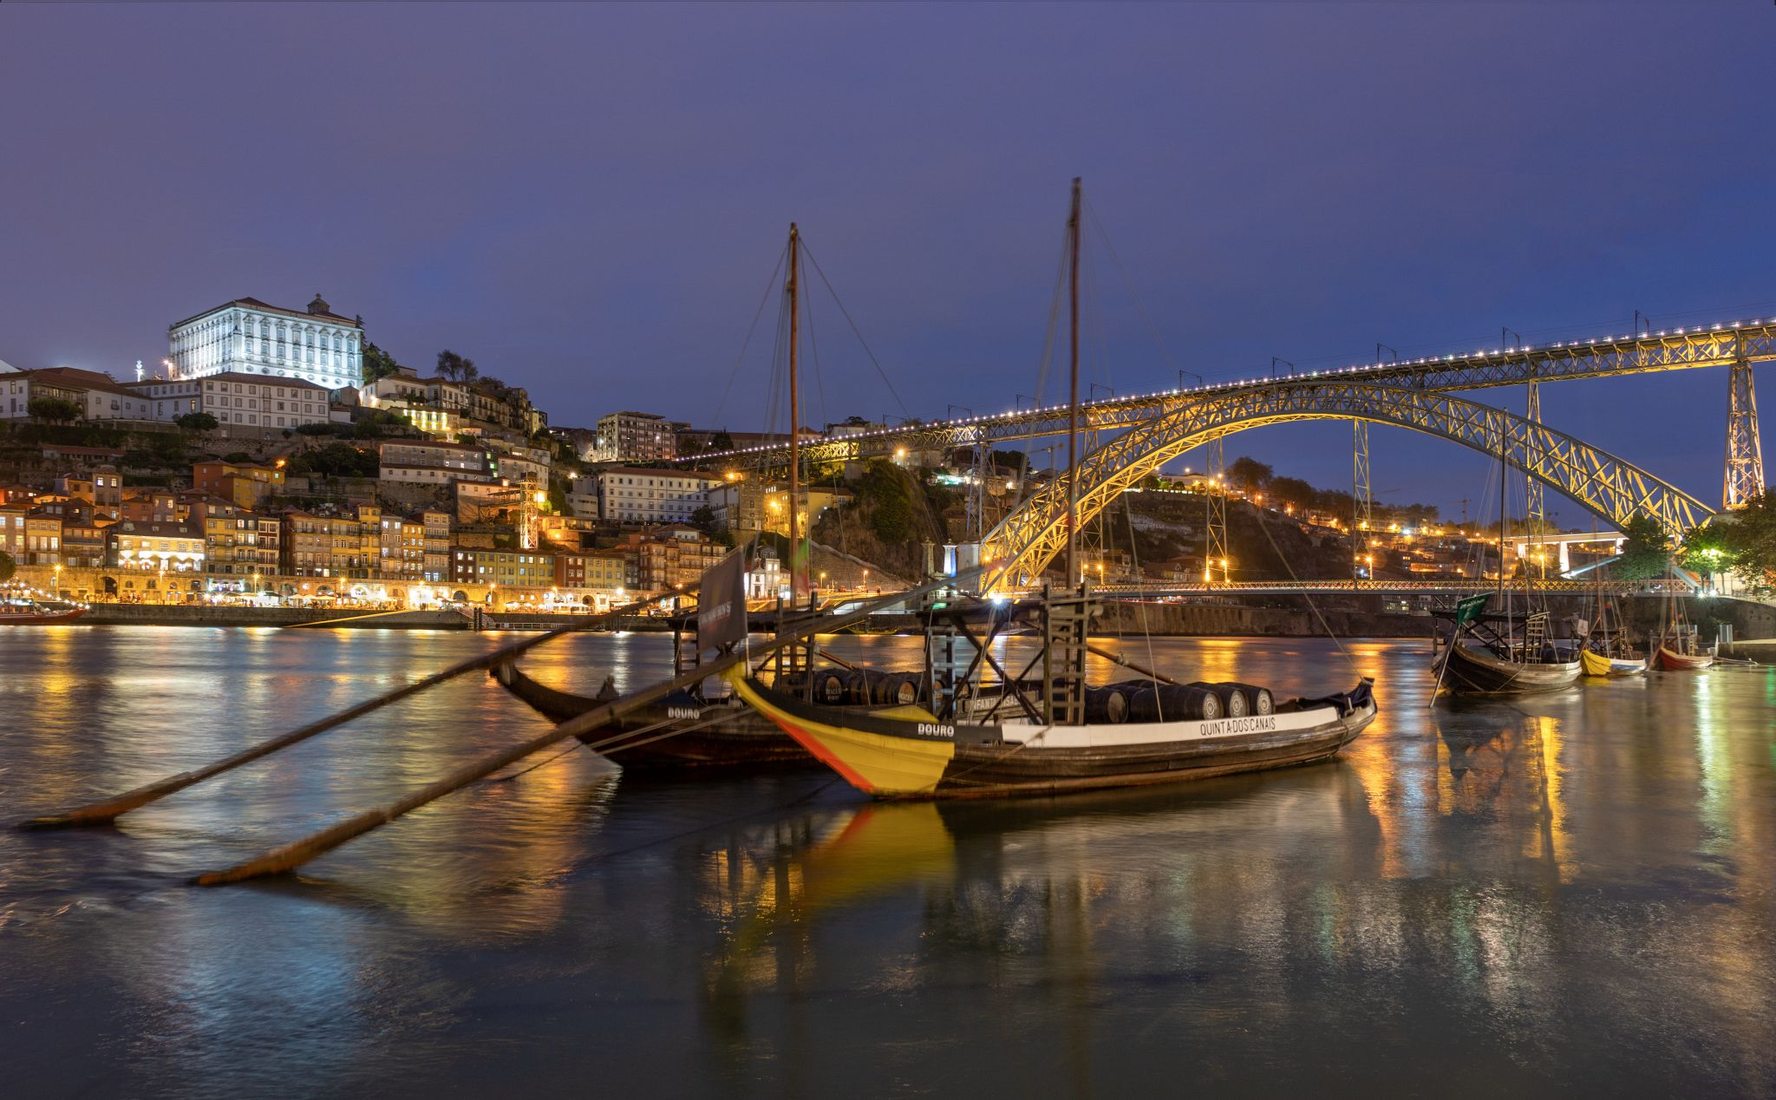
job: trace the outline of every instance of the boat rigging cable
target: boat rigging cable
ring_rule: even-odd
[[[786,248],[779,256],[768,280],[757,310],[744,338],[730,375],[714,413],[715,422],[720,423],[735,380],[739,373],[749,346],[771,296],[771,292],[778,284],[778,273],[782,270],[787,254]]]
[[[863,336],[859,327],[840,298],[804,239],[802,243],[802,252],[812,266],[833,299],[835,304],[851,329],[875,370],[904,414],[910,415],[910,411],[896,390],[881,364]],[[810,337],[812,340],[812,331],[810,323]]]

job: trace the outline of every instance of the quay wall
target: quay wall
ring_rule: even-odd
[[[366,617],[364,612],[309,608],[249,607],[100,603],[95,605],[77,622],[89,625],[167,625],[223,627],[254,626],[286,626],[333,621],[338,628],[431,629],[468,629],[468,618],[458,613],[437,611],[407,611]]]

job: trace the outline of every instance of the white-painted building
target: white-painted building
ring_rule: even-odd
[[[30,416],[29,404],[35,398],[50,398],[68,402],[78,410],[81,418],[88,420],[151,420],[151,401],[103,373],[74,368],[57,367],[37,370],[13,371],[0,376],[0,418],[21,419]]]
[[[181,380],[231,372],[308,381],[329,390],[361,386],[363,329],[356,320],[333,313],[326,301],[317,295],[304,312],[276,307],[251,297],[238,299],[169,326],[169,350],[174,377]]]
[[[644,462],[670,460],[676,456],[676,430],[672,422],[662,416],[634,411],[611,413],[598,421],[595,440],[589,461],[598,462]]]
[[[608,522],[648,524],[689,522],[693,513],[708,504],[709,490],[723,483],[721,477],[697,471],[635,467],[612,467],[585,478],[575,479],[574,495],[583,500],[587,494],[585,482],[591,481],[595,487],[599,518]]]
[[[194,379],[154,380],[125,384],[126,388],[152,401],[151,419],[169,422],[187,414],[201,412],[214,416],[221,425],[279,429],[329,421],[329,392],[320,385],[294,378],[272,378],[235,372],[228,372]]]

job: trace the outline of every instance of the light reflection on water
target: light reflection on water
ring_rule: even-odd
[[[1360,670],[1378,675],[1383,715],[1335,764],[1172,789],[1003,804],[867,806],[822,772],[637,782],[578,748],[526,773],[478,784],[317,861],[302,878],[211,891],[181,882],[398,795],[474,756],[546,728],[484,677],[468,677],[128,816],[112,831],[0,835],[0,1003],[12,1024],[0,1046],[25,1093],[332,1094],[369,1085],[400,1095],[600,1086],[662,1094],[776,1095],[868,1091],[1123,1093],[1191,1085],[1226,1091],[1768,1092],[1776,1088],[1776,927],[1771,888],[1776,746],[1773,676],[1725,671],[1598,684],[1541,700],[1432,708],[1424,642],[1349,642],[1350,660],[1316,640],[1130,639],[1106,644],[1192,678],[1256,680],[1286,696],[1346,689]],[[10,818],[60,807],[209,761],[502,641],[469,634],[71,627],[0,632],[0,793]],[[607,673],[629,686],[669,672],[668,638],[569,637],[523,662],[543,682],[592,690]],[[839,638],[840,655],[911,665],[914,639]],[[1033,650],[1015,637],[998,654],[1017,667]]]

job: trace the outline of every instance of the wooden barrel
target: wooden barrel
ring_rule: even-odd
[[[1204,688],[1214,693],[1220,701],[1222,710],[1227,717],[1234,718],[1245,717],[1252,713],[1250,697],[1242,684],[1230,682],[1220,683],[1199,683],[1191,686]]]
[[[815,701],[830,705],[837,705],[843,702],[848,689],[845,674],[830,670],[821,670],[815,674],[814,691]]]
[[[872,669],[855,669],[846,676],[846,692],[847,702],[859,706],[872,704],[875,681],[881,676],[880,672]]]
[[[1085,694],[1085,719],[1088,724],[1120,724],[1127,721],[1129,713],[1129,693],[1127,688],[1121,684],[1097,688],[1088,688]]]
[[[922,674],[915,672],[896,672],[887,674],[884,678],[882,693],[884,703],[890,705],[911,705],[920,701]]]
[[[1249,684],[1239,684],[1246,694],[1250,702],[1251,708],[1250,713],[1255,715],[1266,716],[1274,713],[1274,699],[1269,689]]]
[[[1224,712],[1220,696],[1205,685],[1186,686],[1142,682],[1129,688],[1129,720],[1137,722],[1212,720],[1220,718]]]

